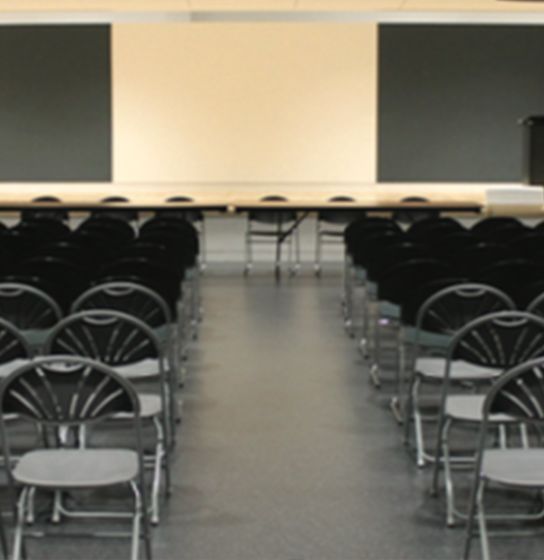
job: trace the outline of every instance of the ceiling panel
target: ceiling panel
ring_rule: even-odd
[[[41,11],[48,10],[46,11],[73,9],[80,9],[81,2],[74,0],[51,0],[45,3],[39,0],[19,0],[15,2],[12,0],[0,0],[0,10],[5,11]],[[69,5],[72,8],[68,8]]]
[[[318,0],[298,0],[297,4],[297,8],[303,10],[329,10],[340,11],[345,10],[349,11],[354,10],[375,11],[388,10],[400,10],[405,2],[405,0]]]
[[[189,0],[154,0],[151,2],[148,0],[71,0],[83,5],[83,9],[91,11],[114,11],[118,12],[141,11],[176,11],[181,10],[186,11],[190,10],[190,5]]]
[[[115,12],[122,13],[147,12],[157,14],[168,12],[235,12],[239,11],[252,12],[270,12],[297,13],[314,11],[326,13],[335,12],[347,12],[376,13],[372,16],[376,21],[381,19],[380,13],[387,15],[391,13],[406,14],[415,14],[425,20],[425,13],[437,14],[444,13],[497,13],[540,14],[544,13],[544,2],[540,1],[458,0],[0,0],[0,12],[32,12],[36,13],[53,12]]]
[[[149,11],[163,11],[190,10],[189,0],[45,0],[0,0],[0,11],[21,12],[40,12],[61,11],[65,12],[74,11]]]
[[[197,10],[216,10],[220,11],[231,10],[291,10],[295,8],[296,4],[296,0],[189,0],[192,9]]]
[[[531,1],[526,2],[520,1],[476,0],[406,0],[402,10],[411,11],[481,11],[504,12],[539,12],[544,11],[544,3]]]

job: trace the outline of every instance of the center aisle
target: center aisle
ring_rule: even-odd
[[[340,309],[340,272],[329,272],[319,280],[308,271],[275,285],[271,272],[244,278],[239,267],[229,270],[211,270],[203,277],[202,286],[205,315],[198,340],[190,350],[189,377],[182,393],[184,407],[173,466],[173,495],[164,510],[162,523],[154,531],[154,554],[157,559],[344,559],[437,559],[458,557],[463,531],[446,531],[432,498],[427,498],[428,472],[417,470],[401,445],[399,432],[383,396],[371,386],[353,340],[344,334]]]

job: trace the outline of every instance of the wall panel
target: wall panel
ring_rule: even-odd
[[[0,26],[0,181],[111,181],[111,94],[110,27],[103,25],[57,25],[29,26]]]
[[[544,114],[544,28],[539,26],[425,25],[380,25],[379,30],[379,88],[378,177],[380,181],[447,181],[522,182],[522,129],[517,122],[530,114]]]

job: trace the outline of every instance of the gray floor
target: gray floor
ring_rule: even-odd
[[[369,384],[365,366],[357,351],[356,344],[343,330],[340,301],[340,266],[327,266],[322,278],[317,280],[309,269],[276,285],[268,266],[245,280],[237,267],[222,266],[209,269],[203,280],[203,297],[206,312],[199,340],[190,353],[190,375],[184,391],[184,417],[176,453],[174,494],[167,507],[163,524],[155,530],[155,553],[158,558],[258,559],[293,558],[357,558],[392,559],[455,558],[460,551],[461,531],[444,529],[438,500],[427,497],[428,473],[417,469],[401,444],[399,429],[388,409],[387,382],[380,393]]]
[[[390,372],[385,371],[383,389],[377,390],[369,382],[367,365],[358,353],[356,341],[344,333],[341,309],[341,268],[338,262],[327,264],[319,280],[307,264],[296,277],[284,276],[279,284],[274,281],[270,265],[259,265],[250,277],[243,278],[241,264],[218,263],[210,265],[201,283],[205,314],[198,340],[190,346],[189,373],[183,392],[184,409],[173,464],[173,495],[164,507],[161,524],[152,531],[155,559],[261,560],[290,559],[450,559],[460,557],[463,538],[463,528],[445,529],[442,500],[428,496],[430,469],[418,470],[401,442],[401,432],[387,406],[393,391]],[[104,541],[85,543],[36,542],[29,545],[30,558],[122,558],[129,552],[126,544]],[[511,542],[493,549],[495,558],[539,558],[541,541],[523,548]]]

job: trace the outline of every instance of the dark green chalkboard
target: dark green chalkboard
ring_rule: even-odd
[[[110,28],[106,25],[25,25],[21,26],[0,26],[0,181],[110,181],[112,176],[111,133],[111,89]]]
[[[398,25],[388,24],[379,26],[378,180],[395,181],[521,182],[523,178],[523,129],[517,121],[529,115],[544,114],[544,26],[462,25]]]

